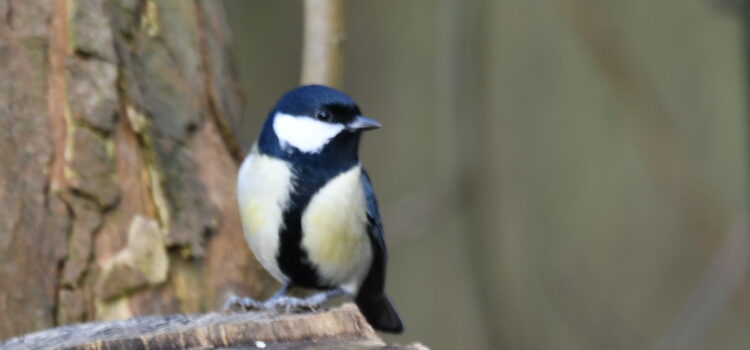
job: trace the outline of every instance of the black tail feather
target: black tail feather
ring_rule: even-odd
[[[397,312],[388,298],[383,292],[379,296],[365,295],[358,295],[355,299],[356,304],[370,325],[375,329],[379,331],[393,333],[402,333],[404,329],[403,324]]]

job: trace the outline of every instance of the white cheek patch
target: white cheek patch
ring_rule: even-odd
[[[290,145],[305,153],[319,153],[327,143],[344,129],[344,125],[327,123],[302,116],[295,116],[279,113],[275,115],[273,127],[275,132],[281,143],[282,149]]]

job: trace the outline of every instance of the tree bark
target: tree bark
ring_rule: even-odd
[[[229,294],[259,296],[269,279],[244,245],[234,196],[237,161],[242,153],[234,134],[241,114],[241,103],[229,56],[229,35],[220,1],[120,0],[0,0],[0,175],[0,339],[61,324],[97,319],[112,320],[153,313],[201,312],[217,308]]]

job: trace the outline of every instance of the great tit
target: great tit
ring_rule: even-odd
[[[378,122],[362,115],[354,100],[340,91],[320,85],[310,85],[297,88],[283,95],[265,120],[258,140],[241,165],[238,176],[237,194],[244,236],[259,262],[283,286],[273,297],[261,305],[267,307],[316,307],[332,298],[345,294],[352,296],[356,304],[369,323],[377,330],[396,333],[404,331],[402,321],[384,291],[387,254],[377,203],[369,177],[358,159],[358,148],[362,132],[381,127]],[[284,296],[290,285],[324,291],[304,299]],[[238,298],[236,302],[254,303],[246,298]]]

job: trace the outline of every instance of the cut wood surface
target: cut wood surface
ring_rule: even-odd
[[[359,312],[355,305],[348,303],[341,306],[322,311],[301,313],[264,312],[218,312],[194,315],[150,316],[119,321],[78,324],[46,330],[11,339],[0,345],[0,349],[204,349],[239,348],[294,349],[302,348],[333,349],[427,349],[420,344],[400,345],[386,345]]]

